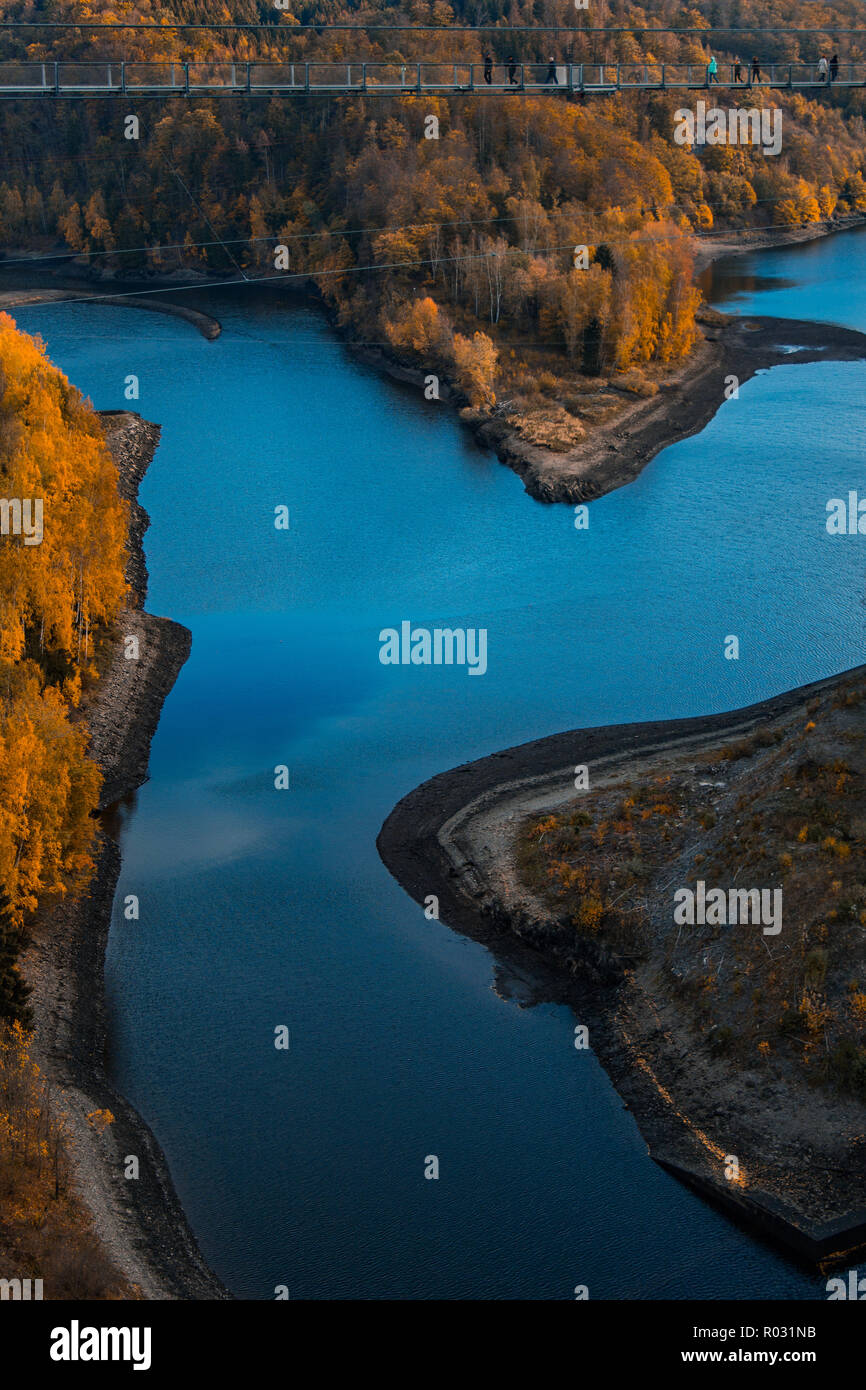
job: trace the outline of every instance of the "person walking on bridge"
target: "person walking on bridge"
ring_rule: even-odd
[[[715,56],[711,55],[707,67],[707,86],[714,82],[718,85],[717,66],[717,62]]]
[[[557,66],[555,56],[550,56],[545,85],[553,84],[558,86]]]
[[[736,83],[742,83],[743,79],[742,66],[741,61],[737,55],[734,60],[733,71],[733,81]]]
[[[508,74],[508,83],[512,85],[517,85],[517,65],[516,60],[513,55],[508,58],[507,70]]]
[[[828,79],[828,59],[823,55],[819,60],[817,67],[817,72],[818,80],[822,83],[826,83]]]
[[[829,68],[829,81],[832,82],[838,80],[839,64],[838,54],[834,54],[830,59]]]
[[[751,81],[761,82],[762,78],[759,60],[756,56],[754,56],[751,63]]]
[[[492,58],[488,51],[483,57],[484,69],[484,80],[486,84],[490,85],[492,81]]]

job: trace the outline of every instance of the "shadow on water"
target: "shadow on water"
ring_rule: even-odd
[[[107,836],[112,840],[119,843],[128,827],[132,821],[138,805],[138,788],[126,794],[94,814]]]
[[[745,295],[750,295],[768,291],[795,288],[798,283],[795,279],[761,274],[738,268],[735,258],[729,258],[721,262],[714,262],[703,271],[698,282],[705,300],[717,306],[732,302]]]

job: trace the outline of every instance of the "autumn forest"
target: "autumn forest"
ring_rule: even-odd
[[[568,393],[563,381],[576,373],[623,374],[640,389],[643,369],[665,368],[688,353],[695,340],[694,238],[719,228],[800,225],[866,206],[866,136],[860,91],[823,100],[755,88],[738,98],[743,105],[781,105],[784,117],[784,151],[774,159],[749,146],[684,149],[672,140],[677,93],[640,94],[605,100],[412,95],[390,99],[355,97],[142,103],[140,139],[122,139],[119,110],[111,103],[68,103],[58,112],[38,103],[19,105],[7,123],[11,137],[0,153],[0,245],[55,253],[64,248],[89,264],[95,275],[146,275],[184,269],[228,277],[242,272],[318,293],[348,332],[454,376],[472,405],[486,407],[507,396],[519,410]],[[20,58],[239,59],[480,59],[486,43],[478,33],[292,32],[300,23],[382,21],[435,25],[489,22],[530,26],[563,23],[561,6],[511,4],[503,16],[480,4],[415,3],[402,12],[387,4],[361,11],[323,3],[276,12],[248,3],[231,9],[232,20],[266,24],[265,30],[239,35],[229,31],[51,35],[30,30],[3,36],[4,56]],[[675,26],[800,24],[796,5],[707,4],[690,10],[603,3],[593,9],[593,24]],[[580,35],[580,15],[562,53],[572,60],[706,62],[711,46],[697,34]],[[117,7],[56,3],[50,18],[218,21],[211,8],[196,5]],[[757,35],[763,60],[816,60],[812,38]],[[545,58],[550,39],[522,34],[520,60]],[[827,26],[850,22],[851,3],[819,7]],[[515,43],[492,32],[490,56],[504,63]],[[3,3],[4,18],[28,19],[32,5]],[[589,273],[575,266],[575,247],[587,246]],[[845,56],[859,57],[856,35]]]
[[[777,158],[747,146],[683,147],[672,138],[682,93],[660,92],[601,98],[421,94],[141,102],[137,138],[124,137],[122,108],[114,101],[4,102],[0,164],[0,270],[86,274],[96,290],[171,277],[204,285],[245,277],[315,299],[346,338],[449,382],[467,419],[499,414],[528,439],[565,451],[593,427],[591,397],[620,402],[651,395],[670,372],[687,361],[702,334],[695,266],[701,239],[739,229],[795,228],[866,211],[866,94],[855,89],[814,96],[755,87],[738,94],[739,105],[782,108],[785,136]],[[24,1209],[55,1182],[60,1141],[28,1052],[28,993],[17,964],[21,946],[61,899],[85,891],[93,870],[100,771],[88,754],[87,708],[106,665],[127,591],[127,511],[98,416],[31,337],[0,312],[0,496],[42,500],[45,536],[31,547],[5,526],[0,547],[0,1024],[0,1155],[22,1153],[22,1114],[37,1114],[45,1136],[4,1174]],[[554,46],[561,61],[706,63],[709,57],[812,62],[834,50],[833,31],[858,23],[856,0],[810,5],[808,24],[826,28],[824,40],[780,34],[703,35],[710,26],[795,28],[806,22],[794,0],[698,0],[686,9],[667,0],[594,0],[589,11],[567,10],[565,0],[408,0],[401,6],[386,0],[292,0],[288,9],[242,0],[214,8],[199,1],[0,0],[0,20],[162,24],[161,32],[25,29],[0,32],[0,60],[135,60],[456,61],[506,63],[519,41],[501,30],[520,25],[518,61],[546,62]],[[171,30],[170,22],[261,24],[252,32]],[[492,25],[490,32],[400,32],[396,25]],[[382,25],[357,33],[300,28],[301,24]],[[856,35],[844,48],[845,61],[866,58]],[[533,29],[560,23],[570,31],[551,38]],[[588,24],[633,30],[598,38]]]

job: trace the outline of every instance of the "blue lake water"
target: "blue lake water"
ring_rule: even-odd
[[[379,863],[374,837],[397,799],[427,777],[457,763],[564,728],[724,711],[863,661],[865,561],[860,539],[826,536],[825,502],[862,484],[866,428],[866,363],[779,367],[750,381],[699,436],[664,451],[632,485],[591,505],[589,531],[576,531],[570,506],[542,507],[439,406],[353,362],[314,311],[233,291],[211,301],[224,333],[210,344],[185,323],[139,311],[57,303],[16,315],[100,409],[124,407],[124,377],[140,377],[140,413],[162,424],[162,441],[140,493],[148,512],[149,607],[192,628],[192,654],[167,702],[152,751],[151,774],[125,830],[119,895],[138,894],[142,920],[127,924],[116,908],[106,965],[114,1076],[163,1144],[180,1197],[206,1258],[237,1296],[267,1300],[284,1283],[294,1299],[568,1298],[584,1283],[593,1298],[824,1298],[824,1285],[744,1233],[657,1168],[598,1062],[572,1048],[573,1017],[561,1006],[522,1008],[495,992],[490,953],[422,915]],[[808,248],[737,259],[716,273],[717,292],[739,307],[866,326],[862,239],[849,234]],[[378,631],[408,618],[418,624],[488,628],[489,671],[380,665]],[[783,285],[767,292],[742,283],[756,272]],[[274,767],[290,767],[291,790],[274,790]],[[723,659],[724,638],[739,635],[740,661]],[[291,508],[289,532],[272,526],[277,504]],[[287,1054],[272,1045],[277,1024],[292,1032]],[[426,1155],[439,1156],[440,1180],[424,1180]]]

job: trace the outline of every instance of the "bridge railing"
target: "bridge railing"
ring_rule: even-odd
[[[183,94],[187,91],[186,72],[186,65],[180,62],[125,62],[121,76],[123,87],[126,92]]]
[[[306,62],[271,63],[256,62],[250,64],[250,90],[289,91],[307,91]]]
[[[420,66],[420,89],[425,90],[452,90],[456,88],[472,89],[472,64],[465,63],[449,64],[422,64]],[[476,65],[476,81],[482,82],[482,65]]]
[[[619,69],[619,86],[623,88],[640,87],[661,87],[664,82],[664,65],[658,64],[620,64]]]
[[[662,80],[661,85],[665,87],[690,87],[701,84],[706,78],[706,66],[697,67],[689,64],[666,63],[662,69]]]
[[[190,91],[198,93],[210,91],[241,91],[246,89],[247,64],[243,62],[236,63],[219,61],[221,62],[193,62],[188,65]]]
[[[718,85],[723,86],[740,85],[748,87],[748,64],[740,63],[740,78],[735,78],[735,64],[718,63],[714,80],[710,74],[708,64],[665,63],[662,69],[662,80],[660,85],[670,88],[684,88],[693,89]]]
[[[732,63],[719,64],[713,78],[707,64],[603,64],[411,63],[348,61],[336,63],[280,62],[59,62],[0,63],[0,91],[1,95],[111,96],[123,92],[151,95],[197,95],[252,92],[291,92],[510,91],[535,92],[559,90],[598,93],[626,89],[750,90],[866,85],[866,63],[840,65],[832,82],[818,73],[817,64],[783,63],[761,65],[758,75],[752,72],[751,60],[742,60],[738,68]]]
[[[574,84],[578,89],[582,88],[586,90],[616,88],[618,65],[614,64],[603,65],[595,64],[576,65],[575,71]]]
[[[89,92],[105,92],[122,91],[122,63],[59,62],[56,67],[56,85],[58,90],[76,94],[85,94]],[[54,65],[45,65],[54,72]]]
[[[687,85],[691,87],[705,86],[756,87],[791,88],[862,84],[866,78],[866,64],[852,64],[839,65],[837,76],[832,81],[819,73],[817,63],[759,63],[758,73],[753,73],[751,59],[743,59],[739,65],[739,73],[735,64],[718,64],[715,82],[711,79],[707,65],[689,65],[687,79],[682,79],[683,66],[675,64],[666,65],[665,82],[667,86]]]
[[[418,90],[421,65],[414,63],[375,63],[369,62],[365,65],[366,79],[367,90],[394,92]]]
[[[862,85],[866,77],[866,64],[845,63],[840,64],[835,78],[830,82],[828,77],[822,77],[817,70],[817,64],[790,64],[792,73],[791,86],[833,86]]]
[[[360,61],[355,63],[350,62],[336,63],[309,63],[308,68],[310,90],[350,90],[355,87],[362,88],[364,64]]]
[[[0,86],[23,92],[38,92],[53,90],[53,81],[54,63],[0,63]]]

